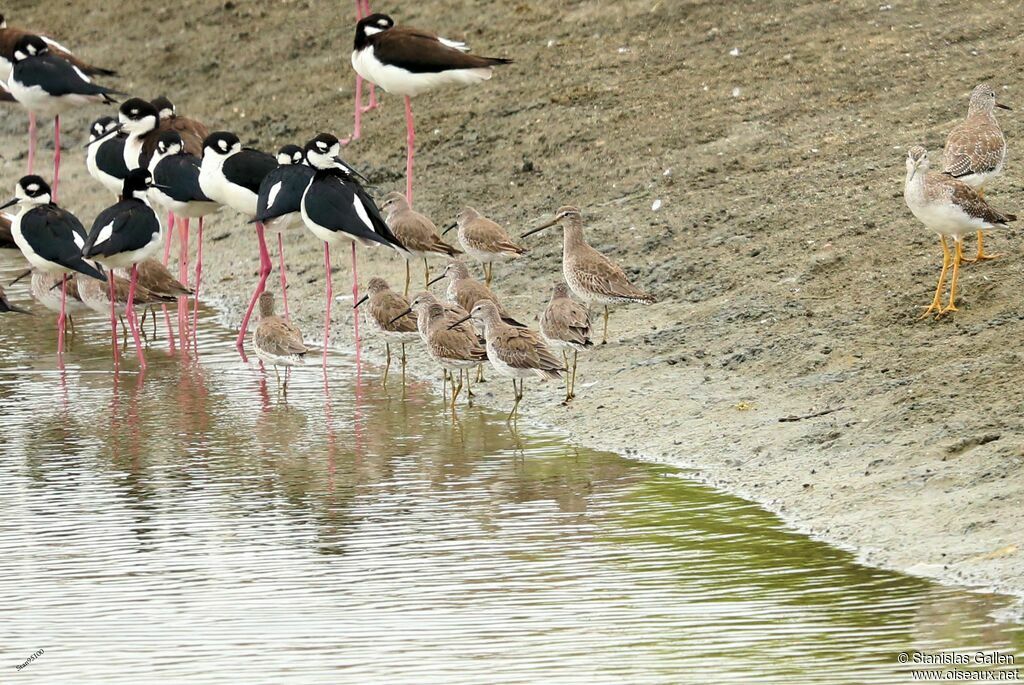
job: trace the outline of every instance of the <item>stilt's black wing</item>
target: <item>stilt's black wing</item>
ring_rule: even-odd
[[[248,148],[244,148],[238,153],[227,158],[223,166],[223,173],[229,182],[245,187],[254,193],[258,193],[262,180],[274,169],[278,166],[275,158],[268,154]]]
[[[290,164],[279,166],[266,175],[259,187],[257,212],[255,221],[264,222],[291,213],[300,211],[303,195],[315,173],[314,169],[304,164]]]
[[[400,249],[402,245],[391,236],[390,241],[386,234],[377,233],[377,222],[384,223],[375,204],[355,182],[347,182],[335,174],[318,172],[303,198],[303,207],[310,220],[328,230],[347,233],[356,237]]]
[[[100,280],[106,280],[104,274],[83,259],[83,248],[86,242],[86,236],[84,228],[80,221],[71,213],[54,205],[44,205],[29,210],[21,218],[21,231],[32,250],[42,258],[49,261]]]
[[[213,202],[210,198],[203,193],[199,183],[199,177],[200,161],[191,155],[183,154],[167,156],[159,162],[154,169],[153,181],[156,185],[161,186],[160,191],[177,201],[184,202],[198,201]]]
[[[116,94],[117,91],[90,82],[83,72],[59,57],[44,54],[21,61],[14,65],[11,78],[28,87],[39,86],[46,92],[53,96],[74,95],[101,95]]]
[[[115,255],[140,249],[149,244],[160,230],[160,224],[155,212],[143,202],[132,199],[121,201],[101,212],[97,217],[82,250],[83,255],[90,258]]]
[[[120,179],[124,179],[128,172],[124,159],[124,148],[126,136],[116,136],[100,143],[96,153],[96,163],[98,167],[106,173]]]

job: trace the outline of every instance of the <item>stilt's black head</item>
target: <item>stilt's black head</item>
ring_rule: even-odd
[[[176,109],[174,104],[165,96],[159,96],[153,99],[150,104],[158,111],[160,120],[173,118],[176,114]]]
[[[119,108],[119,121],[123,128],[129,132],[141,135],[157,128],[159,121],[159,114],[157,108],[150,103],[140,98],[130,98],[121,104]]]
[[[279,165],[302,164],[305,158],[303,149],[297,145],[292,144],[288,144],[281,147],[276,156],[277,161]]]
[[[114,117],[108,116],[103,116],[95,120],[90,126],[90,142],[95,141],[105,136],[118,127],[118,122]]]
[[[360,50],[368,45],[372,36],[383,32],[389,30],[395,26],[395,22],[390,16],[380,13],[376,13],[367,16],[357,23],[354,45],[354,50]]]
[[[156,147],[157,153],[161,155],[170,155],[179,154],[183,148],[183,142],[179,133],[175,131],[164,131],[158,136]]]
[[[204,156],[210,154],[225,157],[235,153],[241,150],[241,144],[239,138],[233,133],[225,131],[217,131],[209,135],[203,142],[203,152]]]
[[[132,198],[141,199],[145,194],[151,184],[151,176],[149,170],[139,168],[129,171],[124,180],[123,184],[122,199],[128,199]]]

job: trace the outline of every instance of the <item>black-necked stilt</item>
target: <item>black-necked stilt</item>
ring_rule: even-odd
[[[282,231],[290,225],[301,224],[301,198],[315,172],[305,161],[304,151],[297,145],[290,144],[282,147],[277,154],[278,166],[269,173],[260,184],[255,221],[261,222],[268,228],[278,233],[279,266],[282,294],[282,301],[285,319],[291,319],[288,305],[286,273],[283,258],[283,242]]]
[[[307,162],[317,171],[302,196],[301,213],[305,225],[324,242],[324,252],[327,301],[326,305],[323,362],[326,367],[333,291],[330,262],[330,247],[351,240],[353,296],[353,303],[358,301],[358,283],[356,253],[356,242],[368,246],[379,244],[403,251],[403,246],[387,225],[374,202],[358,182],[352,169],[340,156],[340,142],[334,135],[321,133],[307,143],[305,149]],[[354,318],[354,329],[357,357],[359,352],[358,314]]]
[[[0,286],[0,313],[17,313],[30,314],[31,312],[19,306],[12,304],[9,300],[2,286]]]
[[[92,83],[87,75],[77,67],[50,52],[48,44],[39,36],[27,35],[19,40],[14,49],[13,58],[14,62],[8,82],[8,87],[12,96],[29,112],[30,120],[28,166],[31,175],[34,164],[36,140],[36,115],[54,117],[54,165],[53,195],[55,199],[59,178],[60,152],[60,114],[70,108],[96,102],[109,103],[117,102],[110,96],[117,91]]]
[[[263,152],[243,147],[234,133],[219,131],[211,134],[204,142],[204,150],[200,170],[200,185],[204,193],[215,201],[228,206],[253,219],[257,215],[259,187],[262,181],[277,165],[277,160],[272,156]],[[260,270],[259,280],[242,321],[236,343],[236,347],[244,359],[244,343],[249,321],[258,301],[259,295],[264,291],[272,266],[265,239],[264,225],[260,222],[255,222],[259,248]]]
[[[150,162],[150,170],[153,177],[152,200],[168,212],[168,234],[165,246],[165,258],[171,238],[170,233],[171,216],[180,222],[179,239],[180,250],[178,279],[188,288],[189,226],[191,218],[198,218],[199,227],[195,281],[195,299],[193,305],[193,332],[198,315],[198,291],[201,281],[202,236],[205,216],[220,210],[221,205],[210,198],[202,191],[199,181],[201,161],[186,151],[182,137],[177,131],[168,130],[160,132],[153,157]],[[186,328],[187,308],[179,309],[179,332],[184,339]]]
[[[408,296],[410,281],[410,263],[412,256],[422,258],[424,265],[424,283],[429,285],[430,275],[428,256],[445,255],[452,258],[463,253],[444,241],[438,233],[435,224],[427,217],[411,208],[404,195],[397,192],[391,192],[386,195],[380,206],[386,213],[386,222],[407,250],[406,269],[405,295]]]
[[[157,130],[160,122],[157,108],[150,103],[140,98],[133,97],[121,103],[118,112],[118,126],[116,130],[125,132],[127,135],[124,147],[124,160],[128,169],[144,168],[148,169],[150,159],[156,148]]]
[[[105,281],[105,275],[82,257],[82,249],[87,239],[83,225],[74,215],[53,203],[49,185],[39,176],[29,175],[20,179],[15,188],[15,197],[4,205],[0,209],[17,204],[20,211],[12,218],[12,236],[25,257],[34,268],[46,273],[64,276],[72,272],[78,272]],[[63,277],[61,292],[62,306],[58,321],[58,354],[63,354],[66,319],[67,279]]]
[[[345,144],[361,138],[361,125],[362,115],[378,107],[378,103],[376,95],[376,86],[370,82],[369,104],[364,108],[362,104],[363,78],[357,71],[356,79],[353,134],[341,143]],[[365,17],[371,14],[370,4],[369,0],[356,0],[356,13],[357,23]]]
[[[69,49],[50,37],[40,33],[9,26],[5,16],[0,13],[0,81],[6,83],[9,78],[13,64],[16,46],[21,39],[28,35],[36,35],[45,41],[54,55],[65,60],[86,74],[92,76],[117,76],[116,71],[89,64],[73,55]]]
[[[90,175],[116,196],[121,194],[124,179],[128,171],[124,158],[125,135],[114,130],[118,128],[118,122],[113,116],[103,116],[91,123],[89,142],[87,149],[86,165]]]
[[[276,315],[274,309],[274,295],[270,292],[262,292],[259,298],[259,310],[260,318],[253,335],[252,345],[257,357],[267,365],[274,366],[276,375],[278,365],[287,367],[304,364],[304,356],[309,351],[303,340],[302,333],[296,325]],[[284,385],[284,392],[287,393],[287,375]]]
[[[411,97],[426,91],[450,84],[468,85],[491,79],[494,66],[511,63],[510,59],[481,57],[467,54],[468,47],[463,43],[442,38],[428,32],[410,28],[396,27],[392,18],[383,14],[372,14],[358,21],[351,60],[354,70],[365,79],[391,93],[404,96],[407,128],[407,182],[406,199],[413,205],[412,171],[414,152],[414,132]]]
[[[133,305],[133,300],[138,277],[137,264],[159,252],[164,236],[158,213],[151,207],[148,196],[152,183],[150,171],[143,169],[133,169],[126,175],[120,200],[100,213],[94,221],[82,251],[82,255],[105,266],[110,272],[109,286],[113,286],[113,270],[118,269],[131,269],[130,286],[126,313],[141,368],[145,369],[146,365],[139,336],[139,331]],[[111,292],[111,322],[116,359],[116,320],[114,308],[115,295]]]

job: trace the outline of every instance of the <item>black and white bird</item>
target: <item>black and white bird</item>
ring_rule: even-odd
[[[127,135],[124,147],[124,160],[128,170],[139,168],[148,169],[150,159],[156,148],[156,142],[158,135],[159,116],[157,108],[149,102],[139,98],[131,98],[121,103],[118,112],[118,131],[124,131]]]
[[[28,165],[30,175],[34,166],[36,139],[36,116],[54,117],[54,168],[53,195],[55,199],[58,184],[60,160],[60,114],[68,109],[92,103],[110,103],[117,102],[110,96],[118,92],[95,83],[79,68],[50,52],[47,42],[37,35],[25,35],[16,44],[13,56],[14,62],[7,85],[11,95],[30,113]]]
[[[326,361],[330,322],[330,311],[333,294],[330,264],[330,247],[347,241],[351,243],[353,291],[353,303],[359,301],[356,250],[356,243],[366,246],[383,245],[404,252],[404,247],[387,225],[376,204],[360,184],[353,169],[340,156],[341,143],[333,134],[321,133],[307,143],[305,147],[306,161],[316,171],[302,197],[301,213],[305,226],[324,243],[327,308],[325,320],[324,349],[324,365]],[[359,349],[358,315],[354,319],[356,348]]]
[[[220,131],[212,133],[205,141],[199,179],[201,188],[206,195],[215,201],[232,208],[244,215],[254,219],[257,215],[259,187],[263,180],[278,165],[275,157],[260,151],[243,147],[237,136],[229,132]],[[236,340],[236,347],[244,359],[244,343],[249,322],[260,295],[265,289],[272,266],[266,243],[264,225],[257,221],[255,225],[259,248],[260,274],[259,280],[241,324],[241,329]]]
[[[0,81],[6,83],[10,75],[13,65],[15,48],[20,40],[27,35],[36,35],[43,39],[49,47],[51,53],[69,62],[89,76],[117,76],[115,71],[87,63],[73,55],[69,49],[49,36],[37,32],[9,26],[6,17],[0,13]]]
[[[511,59],[482,57],[468,54],[469,47],[464,43],[443,38],[432,33],[412,28],[396,27],[394,20],[385,14],[376,13],[365,17],[357,23],[351,62],[354,69],[361,77],[393,94],[404,96],[407,128],[407,182],[406,197],[411,206],[413,199],[412,174],[415,135],[410,97],[447,85],[471,85],[490,79],[493,74],[493,67],[510,63]]]
[[[118,123],[114,117],[105,116],[97,119],[91,124],[89,142],[87,149],[86,165],[90,175],[116,196],[121,194],[124,179],[128,172],[124,159],[125,134],[116,131]]]
[[[104,274],[83,258],[82,249],[87,239],[83,225],[72,213],[58,206],[53,202],[49,185],[40,176],[28,175],[19,180],[15,189],[15,197],[0,208],[18,205],[18,211],[12,219],[11,231],[13,239],[33,268],[48,274],[64,276],[74,271],[105,281]],[[67,281],[65,277],[62,289],[62,305],[58,323],[58,353],[63,354],[66,319]]]
[[[138,279],[137,264],[159,252],[164,238],[162,226],[158,215],[149,202],[148,196],[152,183],[150,171],[143,169],[133,169],[126,175],[120,200],[104,210],[97,216],[81,251],[82,256],[99,263],[109,270],[112,284],[115,269],[131,269],[131,275],[126,313],[141,368],[146,367],[133,305]],[[111,312],[114,338],[116,339],[116,321],[114,313],[114,302],[117,298],[111,296]]]
[[[193,117],[178,115],[176,106],[165,96],[159,96],[150,102],[158,110],[159,132],[174,131],[181,135],[184,150],[197,158],[202,156],[202,148],[203,142],[210,132],[207,126]]]

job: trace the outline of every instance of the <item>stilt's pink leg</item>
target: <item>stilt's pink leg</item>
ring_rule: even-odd
[[[110,303],[112,334],[112,343],[115,371],[119,366],[119,351],[118,328],[118,322],[116,312],[116,302],[115,275],[112,268],[108,273],[108,280]]]
[[[333,290],[330,257],[330,243],[324,242],[324,258],[326,285],[325,292],[326,294],[325,323],[323,349],[323,366],[326,371],[329,342],[329,338],[331,318],[331,309],[333,298]]]
[[[375,85],[371,82],[369,88],[370,88],[369,103],[367,107],[363,108],[363,113],[368,112],[378,107],[378,103],[376,95]],[[363,7],[362,12],[359,18],[362,18],[372,13],[369,0],[363,0]],[[357,1],[357,8],[359,3]]]
[[[357,72],[356,79],[354,114],[354,124],[352,134],[347,138],[341,141],[344,146],[362,137],[361,136],[361,119],[363,111],[362,102],[363,79]],[[357,21],[363,18],[362,0],[356,0],[356,9]]]
[[[172,212],[168,212],[167,225],[167,233],[165,238],[165,242],[163,258],[163,265],[166,266],[168,264],[175,225],[175,216]]]
[[[181,223],[181,229],[179,233],[179,280],[183,285],[188,286],[188,260],[190,219],[186,217]],[[189,320],[188,313],[188,301],[186,296],[178,297],[178,320],[180,344],[183,349],[187,349],[188,324]]]
[[[286,269],[283,248],[283,237],[279,231],[278,236],[279,270],[281,285],[281,292],[284,314],[286,320],[290,321],[290,312],[288,303]]]
[[[141,370],[145,370],[147,366],[143,352],[134,307],[134,298],[136,290],[138,275],[137,265],[133,265],[131,271],[131,275],[127,302],[126,307],[126,314],[136,350],[137,356]]]
[[[358,280],[357,271],[356,244],[353,240],[351,249],[352,259],[352,277],[353,283],[352,288],[353,298],[353,302],[358,302]],[[359,314],[358,310],[354,310],[354,329],[355,345],[356,361],[358,366],[360,358]]]
[[[198,309],[202,270],[203,244],[203,238],[204,218],[200,217],[198,223],[197,246],[197,258],[195,270],[195,278],[193,299],[193,316],[192,325],[193,335],[196,336],[197,327]]]
[[[59,172],[61,156],[60,123],[60,116],[56,115],[54,119],[54,167],[53,180],[51,188],[52,192],[52,201],[57,202],[59,179]]]
[[[272,264],[265,240],[265,231],[263,223],[257,222],[256,226],[260,255],[260,279],[242,321],[240,331],[236,339],[236,347],[244,356],[244,344],[248,326],[250,319],[260,295],[264,292],[267,280],[272,269]]]
[[[34,165],[36,149],[37,135],[37,125],[35,113],[30,111],[29,114],[28,150],[27,173],[30,175],[34,173]]]
[[[58,355],[63,355],[65,346],[66,307],[67,285],[68,276],[65,273],[62,278],[61,297],[61,309],[57,323],[58,333]]]
[[[411,103],[411,97],[405,96],[405,106],[407,129],[407,191],[406,195],[410,208],[413,203],[413,165],[415,136]]]

